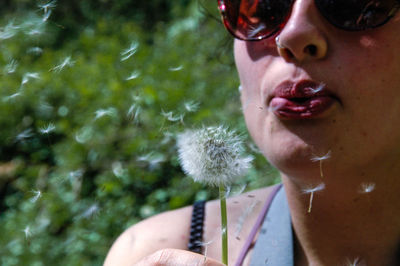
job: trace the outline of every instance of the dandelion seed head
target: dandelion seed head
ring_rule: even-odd
[[[239,177],[245,174],[251,166],[252,157],[248,156],[242,156],[244,149],[242,140],[235,132],[230,131],[226,128],[220,126],[218,127],[205,127],[199,130],[189,130],[178,135],[177,142],[180,162],[185,173],[193,178],[195,181],[217,186],[222,185],[226,186],[233,183]]]

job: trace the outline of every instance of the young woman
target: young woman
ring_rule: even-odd
[[[283,188],[277,186],[260,189],[228,200],[229,238],[229,265],[400,265],[400,17],[399,0],[219,0],[218,4],[223,16],[225,26],[235,36],[234,55],[241,83],[244,114],[249,132],[266,157],[281,173]],[[205,207],[205,217],[202,238],[204,255],[187,251],[190,234],[192,206],[161,214],[133,226],[120,236],[107,256],[105,265],[221,265],[220,228],[219,203],[209,201]],[[254,207],[248,214],[239,233],[235,235],[235,227],[243,215],[243,209]]]

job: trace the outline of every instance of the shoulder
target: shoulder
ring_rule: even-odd
[[[192,210],[192,206],[162,213],[142,221],[132,226],[120,235],[111,248],[106,258],[104,265],[131,265],[140,259],[162,249],[169,248],[182,249],[186,249],[189,237],[190,225]]]
[[[156,215],[130,227],[120,235],[111,248],[105,260],[105,266],[114,265],[131,265],[141,259],[159,250],[169,248],[186,250],[190,235],[190,227],[192,211],[192,206],[188,206],[180,209],[166,212]],[[245,239],[256,219],[263,205],[263,203],[272,190],[270,187],[260,189],[244,193],[227,199],[228,225],[230,234],[234,234],[230,239],[230,250],[232,247],[232,254],[236,252],[239,246],[241,247]],[[220,235],[220,217],[219,200],[213,200],[206,203],[203,242],[213,242],[208,248],[208,256],[216,259],[220,258],[220,249],[218,237],[214,237]]]

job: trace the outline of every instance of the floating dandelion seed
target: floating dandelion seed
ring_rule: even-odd
[[[164,112],[166,111],[162,110],[161,115],[165,117],[168,121],[174,122],[181,121],[179,122],[183,123],[184,114],[176,115],[173,114],[175,113],[171,111],[167,112]]]
[[[260,202],[257,200],[253,200],[249,207],[246,206],[241,216],[239,217],[237,222],[236,225],[235,238],[238,239],[244,223],[248,217],[257,205]]]
[[[357,266],[366,265],[359,259],[361,258],[357,258],[352,261],[349,259],[347,259],[347,261],[345,265],[348,266]]]
[[[140,156],[137,157],[137,161],[147,163],[151,171],[159,167],[161,163],[165,162],[166,160],[165,156],[161,154],[150,152],[150,153]]]
[[[59,65],[57,65],[51,69],[49,70],[52,71],[57,72],[57,73],[61,72],[64,68],[68,67],[72,67],[75,63],[76,62],[71,60],[71,56],[66,57]]]
[[[127,174],[127,170],[123,168],[123,167],[122,163],[117,161],[118,162],[113,162],[112,167],[113,174],[118,178],[122,178],[123,177]]]
[[[30,200],[31,203],[35,203],[38,199],[42,197],[42,194],[40,190],[34,190],[31,192],[35,194],[34,195]]]
[[[314,193],[323,190],[325,188],[325,184],[323,183],[322,183],[318,185],[318,186],[310,188],[304,189],[303,192],[307,194],[310,194],[310,198],[309,203],[308,213],[311,213],[312,205],[313,201]]]
[[[32,232],[31,231],[30,226],[26,226],[22,231],[24,232],[25,236],[26,239],[30,238],[32,236]]]
[[[56,7],[56,5],[57,1],[55,0],[54,1],[50,1],[44,4],[39,4],[38,7],[45,13],[52,9]]]
[[[5,66],[4,71],[8,74],[16,73],[15,72],[18,66],[18,62],[15,60],[11,60],[10,63],[9,63]]]
[[[0,40],[4,40],[9,39],[15,36],[20,28],[19,26],[15,26],[13,21],[12,21],[3,28],[0,28]]]
[[[27,129],[17,135],[15,140],[16,142],[23,141],[27,139],[32,137],[34,135],[32,129]]]
[[[37,56],[42,54],[43,53],[43,49],[39,47],[32,47],[28,49],[27,52],[29,54],[37,55]]]
[[[15,93],[11,95],[3,97],[3,101],[6,102],[7,102],[13,99],[17,98],[17,97],[22,95],[22,93],[18,92],[16,93]]]
[[[40,129],[39,130],[40,133],[44,134],[48,134],[56,129],[55,125],[53,123],[49,123],[47,126]]]
[[[130,74],[130,76],[125,79],[127,80],[132,80],[138,78],[140,75],[140,71],[136,71],[138,70],[134,71]]]
[[[141,111],[141,107],[136,104],[132,104],[129,109],[127,113],[127,117],[132,120],[134,121],[137,120]]]
[[[139,43],[135,41],[131,43],[130,47],[121,52],[121,61],[124,61],[128,59],[137,52],[138,46],[139,48]]]
[[[368,182],[366,183],[362,183],[360,186],[359,193],[364,193],[362,194],[371,193],[375,188],[375,183],[372,183]]]
[[[81,219],[91,219],[96,217],[100,212],[100,207],[98,203],[95,203],[90,206],[76,218]]]
[[[323,90],[326,85],[324,83],[320,83],[318,87],[314,89],[312,88],[310,88],[312,93],[317,93]]]
[[[190,176],[196,181],[219,187],[219,192],[221,216],[222,250],[222,262],[227,265],[228,259],[227,228],[227,216],[225,187],[229,186],[236,178],[245,174],[250,167],[250,164],[253,158],[249,156],[243,156],[244,149],[242,140],[235,132],[230,131],[226,128],[220,126],[218,127],[205,127],[199,130],[189,130],[177,136],[177,143],[180,162],[185,173]]]
[[[107,109],[100,109],[95,112],[95,120],[96,120],[102,117],[107,116],[114,116],[114,118],[117,114],[117,110],[115,108],[111,107]]]
[[[183,65],[179,65],[181,66],[174,67],[170,67],[169,70],[169,71],[174,72],[179,71],[183,69]]]
[[[319,162],[320,171],[320,175],[322,179],[324,176],[322,168],[322,162],[325,160],[329,159],[331,155],[331,151],[328,152],[328,153],[323,156],[315,156],[312,158],[311,159],[312,162]]]
[[[198,109],[200,104],[197,102],[191,101],[187,101],[189,102],[185,102],[184,105],[185,109],[189,112],[196,112]]]
[[[29,72],[24,74],[21,82],[21,86],[22,86],[29,82],[30,80],[35,79],[40,79],[40,77],[39,73],[33,72],[34,73]]]

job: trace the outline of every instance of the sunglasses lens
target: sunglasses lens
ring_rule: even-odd
[[[315,3],[322,15],[332,24],[339,28],[350,31],[358,31],[376,27],[381,25],[388,21],[391,16],[393,16],[398,7],[398,0],[322,0],[316,0]]]
[[[225,27],[236,37],[243,40],[258,40],[269,37],[280,30],[283,27],[289,16],[292,4],[292,0],[227,0],[223,1],[219,1],[219,7],[223,15]]]

